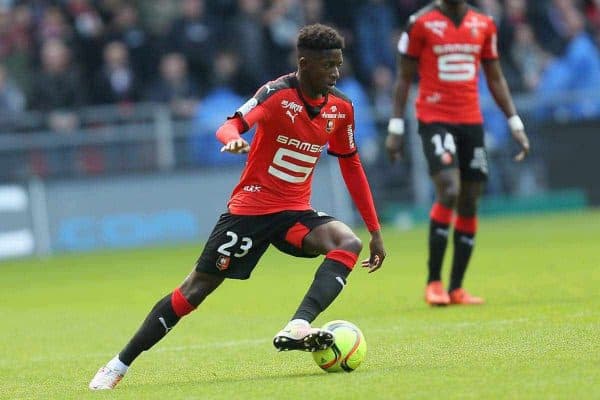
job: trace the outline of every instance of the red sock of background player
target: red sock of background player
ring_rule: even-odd
[[[453,214],[453,210],[444,206],[439,203],[434,203],[431,210],[430,215],[429,246],[428,271],[429,271],[428,279],[428,283],[441,280],[441,272],[444,255],[447,245],[449,229]]]
[[[460,215],[456,218],[453,242],[454,240],[454,252],[449,290],[450,291],[461,287],[464,277],[474,246],[474,239],[477,228],[477,216],[470,217],[460,216]]]

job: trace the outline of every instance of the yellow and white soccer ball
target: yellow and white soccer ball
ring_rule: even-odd
[[[330,372],[341,372],[339,371],[351,372],[357,368],[365,358],[367,350],[367,345],[363,334],[357,326],[345,320],[335,320],[326,323],[321,329],[326,329],[334,333],[335,342],[331,347],[325,350],[320,350],[312,353],[313,358],[319,367],[325,371]]]

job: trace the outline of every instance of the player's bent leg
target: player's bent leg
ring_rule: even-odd
[[[89,384],[91,390],[101,390],[112,389],[121,381],[130,365],[143,351],[147,351],[171,331],[181,318],[191,312],[223,281],[222,277],[194,271],[185,280],[181,286],[177,288],[170,294],[158,301],[148,315],[138,330],[121,352],[106,365],[100,369]]]
[[[360,239],[344,224],[338,221],[333,221],[314,229],[304,240],[304,247],[307,252],[326,254],[326,258],[316,271],[314,279],[292,319],[273,339],[274,346],[280,351],[293,350],[314,351],[330,347],[334,342],[333,332],[310,327],[310,323],[334,301],[346,284],[346,279],[354,266],[362,247]]]

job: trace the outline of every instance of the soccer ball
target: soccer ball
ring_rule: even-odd
[[[313,359],[322,370],[329,372],[341,372],[339,371],[351,372],[357,368],[365,358],[367,350],[367,345],[363,334],[357,326],[347,321],[341,320],[334,320],[325,324],[321,329],[326,329],[334,333],[335,342],[331,347],[325,350],[320,350],[312,353]]]

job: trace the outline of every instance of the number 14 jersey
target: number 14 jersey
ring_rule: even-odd
[[[289,74],[268,83],[259,89],[255,95],[237,110],[234,118],[240,118],[246,130],[256,124],[257,129],[251,144],[247,162],[239,182],[234,189],[228,204],[230,213],[240,215],[262,215],[286,210],[299,211],[310,209],[311,184],[315,166],[325,147],[329,154],[340,157],[349,157],[357,152],[354,139],[354,113],[352,103],[337,89],[332,90],[320,100],[305,99],[302,95],[295,74]]]
[[[477,124],[482,123],[478,94],[478,73],[481,60],[493,60],[498,58],[497,47],[497,29],[492,18],[477,11],[470,7],[458,25],[440,10],[439,6],[432,4],[410,17],[408,27],[399,40],[398,49],[403,56],[418,59],[419,91],[416,106],[418,119],[426,123],[439,122],[462,124]]]

